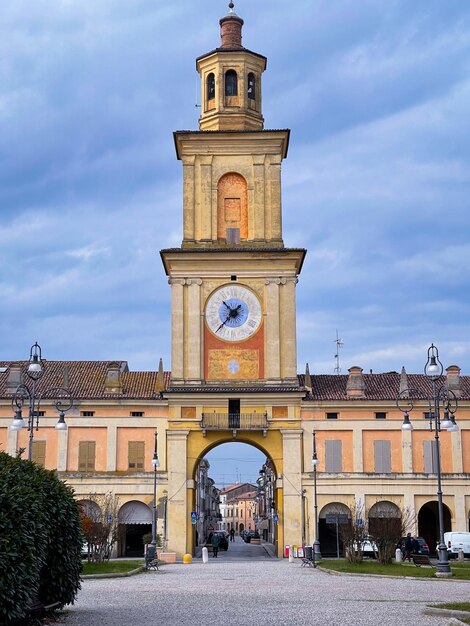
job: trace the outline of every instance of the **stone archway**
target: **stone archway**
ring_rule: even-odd
[[[368,517],[368,522],[369,534],[373,537],[388,537],[396,535],[399,539],[401,535],[401,528],[402,514],[400,508],[392,502],[386,500],[377,502],[369,508]]]
[[[335,556],[343,554],[343,544],[340,531],[339,524],[347,520],[351,521],[351,512],[349,508],[346,504],[339,502],[331,502],[323,507],[320,512],[318,520],[319,524],[319,533],[320,549],[322,556]]]
[[[120,556],[133,557],[144,556],[144,536],[150,532],[152,528],[152,510],[144,503],[140,501],[134,500],[126,503],[121,507],[118,514],[119,527],[119,541],[118,552]]]
[[[428,545],[431,554],[436,553],[436,548],[439,538],[439,526],[438,505],[437,501],[427,501],[420,509],[418,513],[418,532],[419,536],[423,537]],[[452,530],[452,525],[451,521],[452,517],[450,509],[443,502],[444,533]]]

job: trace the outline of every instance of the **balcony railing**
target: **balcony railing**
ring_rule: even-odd
[[[212,430],[262,430],[264,434],[268,427],[268,418],[267,413],[202,413],[201,427],[203,431]]]

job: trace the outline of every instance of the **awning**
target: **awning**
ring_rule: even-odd
[[[152,510],[144,503],[137,501],[130,501],[122,506],[119,512],[118,518],[120,524],[152,524]]]
[[[268,519],[264,519],[259,522],[257,527],[259,531],[260,530],[268,530],[269,528],[269,521]]]

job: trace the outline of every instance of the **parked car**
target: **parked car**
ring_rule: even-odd
[[[377,558],[378,549],[372,537],[370,536],[366,536],[361,543],[361,547],[363,556],[373,558]],[[356,553],[358,552],[358,548],[356,545]]]
[[[413,553],[418,554],[425,555],[429,555],[429,547],[424,538],[418,536],[417,539],[419,546],[417,550],[415,549]],[[401,550],[404,555],[405,549],[405,545],[406,537],[402,537],[400,541],[397,546]]]
[[[260,536],[258,531],[250,530],[248,531],[246,531],[243,538],[246,543],[251,543],[251,539],[260,539]]]
[[[210,533],[206,543],[206,546],[210,552],[212,549],[212,535],[215,534],[219,535],[220,537],[219,549],[226,551],[228,550],[228,540],[226,531],[215,531],[215,533]]]
[[[465,558],[470,558],[470,532],[444,532],[444,542],[447,548],[448,552],[449,558],[457,558],[459,550],[463,550]]]

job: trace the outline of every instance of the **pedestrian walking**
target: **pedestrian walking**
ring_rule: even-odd
[[[405,540],[404,549],[404,561],[409,560],[407,561],[411,562],[411,555],[413,551],[413,538],[411,534],[412,533],[407,533],[407,536]]]
[[[233,528],[230,531],[230,541],[233,542],[234,540],[235,532]]]
[[[219,547],[220,541],[220,535],[217,533],[213,533],[212,536],[211,541],[213,549],[213,557],[217,559]]]

